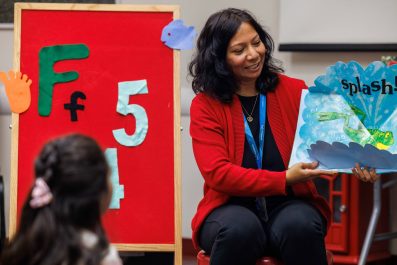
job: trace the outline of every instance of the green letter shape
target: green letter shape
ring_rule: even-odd
[[[49,116],[51,111],[54,86],[54,84],[64,82],[69,82],[77,79],[79,75],[74,71],[58,73],[55,73],[52,66],[57,62],[62,60],[87,58],[89,54],[89,48],[84,44],[71,44],[69,45],[60,45],[44,47],[39,51],[39,94],[38,105],[39,115],[44,116]]]

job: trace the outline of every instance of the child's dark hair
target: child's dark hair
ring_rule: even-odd
[[[92,138],[78,134],[73,134],[53,140],[45,145],[38,157],[35,164],[35,172],[36,178],[42,178],[47,184],[54,198],[46,206],[35,208],[30,207],[31,191],[22,210],[19,228],[14,238],[4,251],[2,257],[2,264],[13,265],[46,265],[99,264],[109,245],[102,226],[101,221],[103,198],[109,193],[108,174],[108,166],[102,150]],[[88,230],[98,235],[98,242],[92,249],[82,246],[81,234],[82,230]]]
[[[197,40],[197,51],[189,66],[190,75],[193,77],[192,84],[193,91],[197,94],[201,92],[205,93],[219,100],[224,103],[230,103],[238,87],[238,82],[236,81],[232,72],[227,65],[226,60],[226,53],[229,42],[238,30],[243,21],[249,24],[255,29],[266,48],[265,60],[263,69],[257,81],[257,87],[261,93],[274,90],[278,82],[278,73],[282,73],[283,69],[277,65],[280,63],[272,57],[274,46],[272,38],[262,27],[248,11],[234,8],[228,8],[215,13],[209,17]]]

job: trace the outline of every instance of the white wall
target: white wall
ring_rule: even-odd
[[[6,188],[4,196],[5,196],[6,225],[8,225],[9,197],[9,182],[10,170],[11,136],[11,131],[9,128],[11,121],[11,114],[3,114],[5,113],[9,113],[9,106],[5,96],[5,92],[2,84],[0,82],[0,173],[4,178],[4,184]],[[13,55],[13,32],[12,28],[8,27],[0,29],[0,71],[7,71],[12,69],[13,63],[12,59]]]
[[[5,191],[4,197],[5,201],[6,223],[6,227],[8,227],[8,222],[9,200],[10,197],[9,190],[10,163],[11,141],[10,142],[11,136],[11,131],[9,128],[11,121],[11,115],[0,115],[0,175],[3,175],[4,179]]]
[[[277,48],[279,33],[279,0],[271,0],[199,0],[119,0],[118,3],[127,4],[176,4],[181,6],[181,17],[187,25],[194,25],[199,33],[210,14],[223,8],[232,7],[244,8],[252,11],[273,37]],[[182,220],[183,229],[182,235],[187,238],[191,237],[190,222],[202,194],[202,179],[196,166],[192,152],[189,131],[189,124],[190,120],[188,110],[193,95],[187,76],[187,67],[194,51],[181,51],[181,58],[181,103],[183,115],[181,121],[184,129],[182,133]],[[274,56],[281,60],[288,75],[304,79],[310,85],[317,76],[323,74],[327,66],[334,64],[337,60],[346,61],[355,60],[364,65],[381,57],[385,53],[280,53],[276,51]],[[0,170],[5,176],[9,176],[10,138],[8,127],[10,120],[9,115],[0,116]],[[12,65],[12,32],[5,30],[0,30],[0,70],[8,70]],[[391,202],[397,200],[397,192],[393,192]],[[397,216],[394,216],[394,225],[397,231]],[[397,255],[397,244],[393,248],[393,252]],[[358,14],[350,14],[354,17],[361,19]],[[395,32],[392,27],[389,32]],[[397,55],[395,52],[389,55]]]
[[[316,0],[281,0],[281,5],[280,42],[284,44],[309,43],[349,43],[353,44],[358,43],[397,43],[397,34],[391,34],[389,26],[397,24],[397,18],[394,13],[397,9],[397,2],[394,0],[385,0],[379,1],[375,5],[373,0],[351,0],[347,1],[343,0],[322,1]],[[354,14],[358,15],[362,18],[371,18],[369,19],[355,19]],[[298,10],[305,10],[305,15],[300,12],[295,12]]]

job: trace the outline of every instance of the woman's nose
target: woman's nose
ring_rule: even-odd
[[[255,47],[251,46],[249,46],[247,55],[247,59],[252,60],[252,59],[256,59],[259,55],[259,54]]]

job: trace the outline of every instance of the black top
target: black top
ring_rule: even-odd
[[[266,114],[265,129],[265,134],[263,155],[262,162],[262,168],[271,171],[280,172],[286,170],[286,169],[272,133],[267,115]],[[253,121],[248,123],[258,148],[259,146],[259,96],[247,97],[239,96],[243,109],[244,114],[247,118],[247,110],[250,114],[255,104],[255,108],[252,113]],[[287,196],[282,195],[278,196],[270,196],[266,197],[266,207],[268,212],[272,211],[277,206],[293,197],[292,187],[288,186],[287,191]],[[256,160],[250,148],[247,139],[244,146],[244,152],[243,156],[242,167],[249,168],[257,168]],[[254,209],[255,207],[255,197],[232,197],[230,202],[245,206]],[[255,100],[257,100],[256,105]]]

